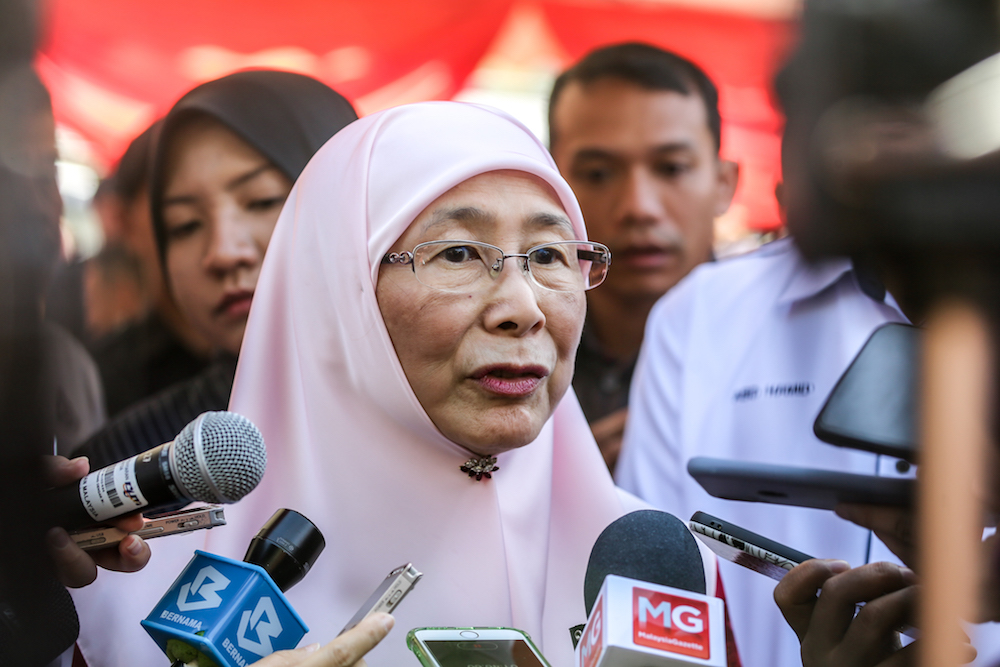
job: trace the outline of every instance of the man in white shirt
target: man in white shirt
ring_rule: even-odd
[[[555,162],[579,200],[592,239],[610,246],[614,267],[601,289],[587,293],[588,315],[577,357],[573,386],[608,464],[614,466],[626,417],[630,381],[642,339],[646,319],[655,302],[695,266],[712,258],[714,219],[728,210],[738,179],[737,164],[720,158],[721,124],[716,86],[696,64],[674,53],[644,43],[622,43],[595,49],[558,77],[549,102],[550,146]]]
[[[880,475],[912,475],[906,462],[821,443],[812,432],[812,424],[831,389],[872,332],[884,323],[907,321],[892,297],[844,258],[811,265],[802,258],[791,239],[783,239],[744,256],[698,267],[655,306],[648,320],[644,343],[633,380],[630,415],[615,476],[620,485],[656,506],[687,520],[695,511],[704,511],[816,557],[843,559],[855,566],[874,560],[895,560],[884,546],[866,530],[837,518],[831,511],[721,500],[708,495],[685,470],[690,457],[707,456]],[[772,600],[774,581],[725,561],[721,565],[736,641],[745,667],[777,667],[800,665],[799,643]]]

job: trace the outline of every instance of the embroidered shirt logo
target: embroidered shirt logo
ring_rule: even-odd
[[[795,397],[805,397],[810,395],[815,388],[812,382],[797,382],[795,383],[783,383],[766,385],[762,387],[755,385],[746,386],[736,391],[733,396],[734,402],[743,402],[752,401],[764,397],[772,398]]]

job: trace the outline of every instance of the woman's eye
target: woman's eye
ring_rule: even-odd
[[[531,259],[537,265],[549,265],[557,263],[567,263],[566,257],[565,253],[556,248],[549,248],[539,249],[533,252]]]
[[[167,230],[167,238],[172,241],[186,238],[192,235],[201,228],[201,222],[198,220],[191,220],[181,224],[169,226]]]
[[[251,200],[247,205],[247,209],[254,211],[267,211],[275,208],[279,208],[285,203],[285,196],[278,196],[280,197],[261,198]]]
[[[440,255],[446,262],[458,263],[467,262],[479,259],[479,254],[477,249],[471,246],[452,246],[445,249]]]

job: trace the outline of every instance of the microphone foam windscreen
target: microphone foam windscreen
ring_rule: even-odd
[[[621,517],[612,523],[600,534],[591,552],[584,584],[584,596],[588,617],[607,575],[611,574],[676,588],[700,594],[707,593],[702,557],[694,537],[683,521],[668,513],[656,510],[639,510]]]
[[[214,503],[231,503],[239,500],[255,488],[264,475],[267,459],[264,441],[260,432],[250,420],[234,412],[219,411],[205,413],[187,425],[174,440],[174,451],[178,480],[193,500]]]

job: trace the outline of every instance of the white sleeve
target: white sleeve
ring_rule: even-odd
[[[615,472],[615,480],[623,488],[662,510],[672,513],[686,521],[680,501],[682,484],[687,475],[681,440],[682,428],[684,372],[690,327],[694,307],[697,282],[689,276],[657,303],[647,321],[644,339],[630,389],[629,414],[625,430],[622,449]]]

